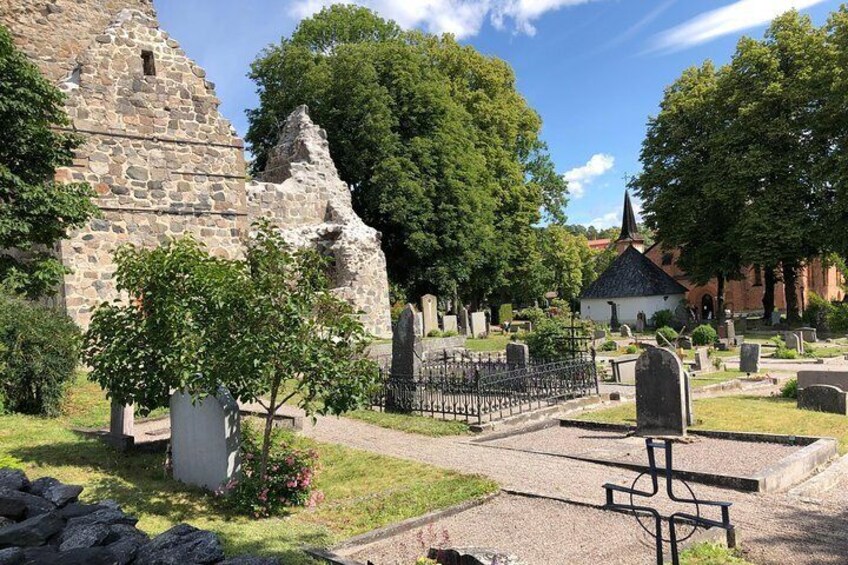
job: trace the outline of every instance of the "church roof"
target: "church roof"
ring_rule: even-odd
[[[624,210],[620,235],[617,241],[628,240],[642,240],[638,233],[638,229],[632,205],[629,197],[629,193],[625,190]]]
[[[599,277],[582,293],[581,298],[594,299],[602,299],[647,296],[661,296],[687,293],[687,289],[664,271],[639,251],[632,246],[628,246]]]

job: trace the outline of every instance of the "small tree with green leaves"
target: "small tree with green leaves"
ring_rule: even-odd
[[[307,415],[344,413],[363,404],[377,378],[376,366],[363,355],[369,337],[353,307],[330,290],[326,259],[313,250],[292,250],[268,222],[254,224],[255,234],[246,245],[245,260],[233,261],[210,257],[200,244],[189,238],[171,242],[151,251],[126,246],[116,255],[118,287],[131,297],[130,303],[104,304],[96,311],[86,338],[86,357],[92,368],[91,379],[101,384],[115,401],[136,404],[142,413],[166,404],[171,390],[184,390],[198,399],[223,384],[241,402],[257,402],[266,410],[260,467],[261,477],[265,481],[274,415],[285,402],[294,401]]]
[[[0,151],[0,250],[0,278],[7,288],[26,294],[30,298],[37,298],[51,292],[61,281],[67,270],[52,252],[54,245],[67,236],[69,230],[82,226],[98,211],[92,200],[94,193],[87,184],[55,182],[56,168],[71,164],[74,150],[81,144],[80,137],[55,129],[70,124],[63,108],[64,97],[15,46],[8,31],[0,25]]]

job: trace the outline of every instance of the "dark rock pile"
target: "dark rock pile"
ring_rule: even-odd
[[[53,478],[42,478],[30,482],[22,470],[0,469],[0,565],[181,565],[204,564],[231,565],[278,565],[277,559],[245,557],[225,559],[220,542],[214,533],[198,529],[186,524],[180,524],[152,539],[136,528],[137,518],[124,513],[114,501],[104,501],[94,504],[83,504],[77,500],[84,487],[64,484]]]

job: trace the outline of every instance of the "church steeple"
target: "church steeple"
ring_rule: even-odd
[[[634,212],[627,189],[625,193],[621,232],[616,242],[616,248],[620,254],[631,245],[641,252],[644,250],[644,240],[639,234]]]

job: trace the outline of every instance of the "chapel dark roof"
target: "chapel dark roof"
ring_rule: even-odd
[[[648,296],[661,296],[687,293],[687,289],[664,271],[639,251],[632,246],[628,246],[599,277],[582,293],[581,298],[596,299]]]
[[[625,190],[624,210],[620,235],[617,241],[628,240],[642,240],[638,233],[638,227],[635,219],[635,215],[633,209],[629,196],[629,192]]]

